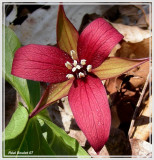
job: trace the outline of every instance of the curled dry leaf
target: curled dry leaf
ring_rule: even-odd
[[[135,43],[140,42],[147,38],[151,37],[150,32],[149,30],[144,30],[136,26],[129,26],[121,24],[115,23],[111,23],[115,29],[116,28],[123,36],[124,34],[124,40],[127,42]]]
[[[152,52],[151,51],[149,47],[150,47],[150,44],[152,39],[151,38],[147,38],[142,41],[137,43],[132,43],[123,41],[121,45],[121,48],[116,52],[115,56],[121,57],[132,58],[142,58],[151,56],[148,54]]]
[[[136,103],[135,104],[136,100],[136,92],[129,90],[131,89],[129,86],[129,80],[130,79],[126,80],[128,76],[126,76],[122,75],[124,76],[108,79],[105,84],[107,90],[109,94],[109,98],[110,102],[112,119],[111,123],[112,127],[117,128],[118,128],[121,123],[129,123],[131,120],[133,113],[133,107]],[[118,98],[118,102],[117,100]]]
[[[144,28],[143,27],[145,28],[148,27],[149,23],[149,14],[145,14],[147,15],[142,15],[139,19],[137,23],[137,26]],[[146,16],[146,17],[145,18],[145,16]]]
[[[148,8],[144,6],[143,8],[143,5],[135,5],[136,8],[140,9],[143,14],[145,20],[145,24],[146,22],[148,28],[149,24],[149,17],[150,19],[149,14],[150,6],[149,4]],[[143,17],[141,16],[138,21]]]
[[[138,8],[137,8],[133,5],[123,5],[125,6],[122,5],[120,6],[119,7],[119,11],[121,14],[122,15],[129,16],[127,17],[132,16],[138,16],[138,12],[137,14],[138,10]]]
[[[145,107],[141,112],[139,116],[138,116],[136,120],[133,129],[132,127],[132,131],[130,135],[132,135],[129,137],[134,138],[135,138],[143,140],[147,140],[149,137],[151,133],[152,127],[152,123],[150,119],[151,117],[152,119],[152,97],[151,95],[147,101],[145,101]]]
[[[138,25],[136,26],[147,28],[149,25],[149,12],[150,6],[148,5],[127,5],[125,6],[119,6],[119,11],[123,17],[123,22],[124,20],[125,24],[134,25]]]
[[[136,21],[137,22],[139,18],[139,14],[138,11],[140,10],[133,5],[120,5],[119,8],[120,17],[118,19],[119,22],[124,24],[135,25],[136,25]]]
[[[152,158],[151,153],[152,155],[152,145],[149,143],[145,141],[138,139],[130,139],[130,142],[132,150],[132,157],[134,156],[140,158],[142,157],[147,158]]]
[[[120,78],[116,77],[115,78],[111,78],[106,80],[105,86],[110,95],[112,95],[116,93],[116,92],[120,90],[122,83],[123,82]]]
[[[127,75],[132,75],[134,76],[130,79],[129,83],[130,82],[132,86],[136,88],[141,86],[144,85],[145,82],[147,78],[147,76],[149,72],[149,62],[147,62],[141,65],[136,68],[133,68],[135,69],[129,71],[128,73],[127,71]]]
[[[111,108],[111,126],[115,128],[118,128],[120,124],[120,120],[118,116],[117,109],[116,105],[114,105],[114,101],[116,100],[117,94],[121,86],[122,82],[122,80],[117,78],[116,76],[115,78],[107,79],[105,83],[105,87],[106,87],[108,93],[108,97]]]

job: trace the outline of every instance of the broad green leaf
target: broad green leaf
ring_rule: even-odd
[[[18,103],[18,106],[9,123],[5,129],[5,140],[7,140],[15,138],[20,134],[21,134],[26,126],[26,125],[28,121],[28,113],[26,108],[20,103],[19,105]]]
[[[19,129],[21,133],[19,134],[12,134],[16,136],[11,136],[5,140],[5,155],[14,156],[20,157],[21,155],[26,157],[31,156],[44,155],[76,155],[78,156],[83,155],[88,156],[87,152],[85,152],[76,140],[70,137],[61,129],[55,125],[50,121],[48,117],[39,114],[35,117],[28,120],[28,124],[25,119],[24,125],[23,123],[22,125],[23,118],[20,118],[16,119],[15,124],[15,129],[19,128]],[[18,117],[24,117],[26,120],[28,117],[28,113],[26,113],[26,109],[20,104],[19,107],[15,113],[14,112],[13,118],[19,113]],[[7,126],[11,129],[13,126],[13,123],[8,125],[12,125],[12,126]],[[5,134],[9,134],[9,131],[6,131]],[[12,123],[13,119],[9,122]],[[16,133],[19,133],[19,131],[16,131]],[[25,124],[27,124],[26,126],[25,128]],[[24,153],[26,154],[21,154]]]
[[[87,152],[83,149],[75,139],[67,135],[62,129],[58,127],[53,123],[51,121],[40,115],[37,115],[37,117],[39,121],[42,126],[42,128],[41,128],[43,133],[47,133],[44,135],[50,147],[58,155],[76,155],[81,156],[86,155],[84,156],[89,156]]]
[[[26,152],[28,154],[24,154],[24,156],[33,155],[55,155],[54,151],[50,148],[47,142],[44,138],[42,134],[41,128],[39,123],[36,118],[32,118],[34,119],[30,119],[25,129],[22,134],[18,135],[16,138],[9,140],[5,142],[5,154],[8,155],[12,155],[11,152],[12,151],[16,152],[15,153],[15,155],[23,155],[22,153]]]
[[[75,51],[77,57],[77,43],[79,35],[77,31],[73,25],[66,16],[65,11],[64,13],[64,9],[62,5],[59,6],[59,7],[57,23],[57,43],[59,47],[60,48],[69,54],[70,54],[70,51],[73,50]]]
[[[140,59],[130,59],[115,57],[111,57],[109,58],[108,58],[98,67],[92,70],[92,72],[102,80],[105,79],[112,78],[118,76],[119,76],[124,73],[130,70],[135,67],[136,67],[149,60],[148,58]]]
[[[15,52],[21,45],[19,41],[19,40],[15,34],[10,28],[6,27],[3,27],[3,29],[5,28],[5,34],[3,34],[3,41],[5,38],[5,50],[3,47],[3,51],[5,55],[5,68],[3,64],[3,75],[5,75],[5,79],[18,91],[20,95],[23,99],[31,111],[33,109],[38,102],[40,98],[40,86],[39,82],[36,82],[20,78],[16,77],[12,75],[11,76],[11,71],[14,54]]]
[[[72,86],[73,80],[74,79],[71,79],[64,82],[55,84],[50,84],[45,91],[41,98],[39,103],[38,104],[35,108],[30,115],[30,117],[33,117],[34,116],[41,111],[53,103],[62,98],[66,96],[67,96],[71,86]]]

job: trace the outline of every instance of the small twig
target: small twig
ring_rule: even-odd
[[[145,83],[140,96],[135,109],[132,119],[129,130],[128,134],[129,138],[130,138],[132,131],[136,118],[138,111],[139,107],[141,103],[145,92],[149,82],[150,72],[148,75]]]

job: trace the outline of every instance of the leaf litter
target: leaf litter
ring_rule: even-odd
[[[151,132],[152,122],[148,119],[152,117],[151,109],[152,107],[151,96],[149,90],[149,85],[147,87],[140,104],[139,109],[136,115],[133,128],[130,133],[130,138],[128,137],[128,133],[134,112],[136,108],[136,105],[140,97],[148,75],[150,66],[148,61],[140,66],[129,71],[119,77],[109,79],[104,81],[108,94],[111,109],[112,121],[112,128],[111,128],[109,140],[100,153],[101,156],[126,155],[136,156],[151,157],[152,155],[151,144],[150,139],[152,134]],[[124,35],[124,40],[115,47],[110,54],[110,56],[115,56],[119,57],[132,58],[134,59],[148,57],[151,53],[151,32],[149,29],[149,15],[148,6],[144,5],[136,6],[132,5],[124,6],[112,5],[114,6],[104,6],[100,7],[91,5],[89,10],[85,12],[85,6],[73,6],[77,9],[69,11],[71,7],[66,7],[66,12],[68,12],[68,17],[77,12],[76,17],[77,18],[71,19],[72,23],[78,28],[80,33],[87,24],[98,17],[105,17],[118,31]],[[28,13],[28,18],[20,25],[15,25],[11,24],[11,28],[15,31],[23,45],[30,43],[50,44],[55,41],[55,28],[52,28],[51,21],[56,22],[55,14],[51,16],[50,12],[55,13],[56,7],[52,6],[47,10],[43,10],[41,7],[32,13]],[[91,156],[95,156],[96,152],[91,148],[82,132],[78,127],[75,121],[72,113],[70,109],[67,97],[51,106],[48,110],[52,121],[67,132],[69,136],[76,138],[80,144]],[[39,26],[41,15],[49,15],[43,19],[43,24]],[[41,29],[45,24],[46,26],[45,30],[41,33]],[[54,30],[49,37],[47,33]],[[117,14],[110,14],[111,11]],[[151,84],[151,77],[148,83]],[[80,19],[80,21],[76,21],[76,19]],[[50,21],[48,18],[50,14]],[[43,87],[45,84],[41,83]],[[34,27],[36,30],[34,33]],[[40,28],[35,28],[36,26]]]

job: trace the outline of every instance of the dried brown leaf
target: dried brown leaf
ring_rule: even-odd
[[[104,158],[102,157],[109,158],[110,158],[109,152],[108,151],[105,145],[102,150],[101,150],[99,154],[99,158]],[[94,158],[98,158],[98,155],[97,154],[91,146],[88,150],[88,153]]]
[[[146,15],[142,15],[139,19],[136,25],[140,27],[144,27],[142,28],[146,27],[145,28],[148,26],[149,22],[149,14],[146,14]],[[144,17],[146,16],[146,18]]]
[[[144,85],[145,82],[147,78],[147,76],[149,72],[149,62],[147,62],[134,69],[129,71],[130,72],[127,72],[128,75],[132,75],[135,76],[131,78],[129,82],[130,82],[132,86],[136,88],[141,86]]]
[[[134,154],[135,157],[142,158],[140,157],[149,158],[147,157],[151,158],[149,157],[153,158],[151,156],[152,150],[152,145],[149,143],[145,141],[138,139],[130,139],[130,142],[132,150],[132,158]]]
[[[134,7],[136,6],[130,5],[123,5],[125,6],[121,5],[123,6],[119,6],[119,13],[120,11],[121,15],[130,16],[138,16],[138,8]]]
[[[74,138],[78,141],[81,146],[85,146],[86,140],[87,140],[85,136],[81,130],[74,130],[70,129],[70,133],[68,135]]]
[[[119,91],[122,83],[122,80],[116,77],[115,78],[111,78],[106,80],[105,86],[107,90],[109,93],[109,94],[113,94],[118,91]]]
[[[122,24],[115,23],[111,23],[113,26],[114,27],[124,36],[124,41],[133,43],[137,43],[142,41],[147,38],[151,37],[150,32],[149,30],[144,30],[136,26],[130,26]]]
[[[149,137],[151,133],[152,125],[152,121],[151,123],[150,119],[152,116],[152,95],[145,103],[145,107],[141,112],[139,116],[138,116],[132,129],[132,133],[131,131],[130,136],[131,138],[135,138],[143,140],[147,140]]]
[[[110,54],[109,53],[109,57],[114,57],[118,49],[119,50],[121,47],[122,46],[118,43],[112,50]]]
[[[139,13],[137,12],[140,10],[133,5],[122,5],[120,6],[119,7],[120,16],[119,20],[121,18],[122,19],[121,23],[131,25],[136,25],[137,20],[138,22],[139,17]]]
[[[148,54],[151,53],[150,50],[149,45],[150,47],[151,38],[146,38],[148,39],[144,39],[143,41],[136,43],[132,43],[123,41],[121,45],[121,48],[116,52],[116,56],[120,57],[131,58],[142,58],[151,56]]]

